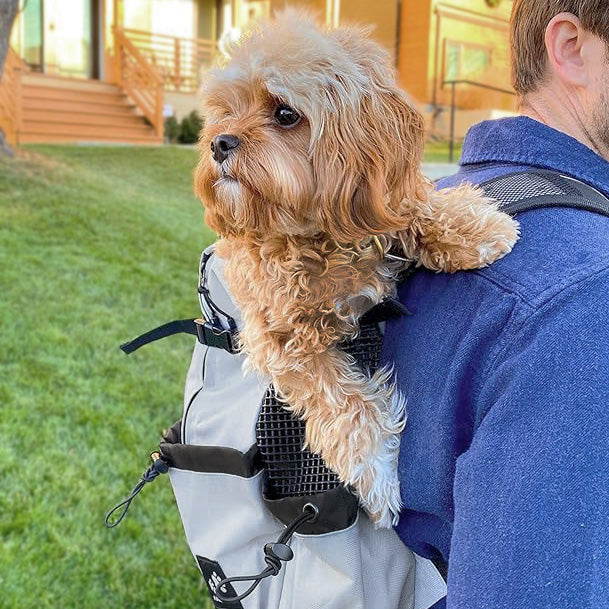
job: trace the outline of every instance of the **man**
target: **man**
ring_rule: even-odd
[[[448,597],[435,606],[456,609],[609,609],[609,217],[581,210],[554,208],[526,212],[518,216],[522,236],[512,253],[485,270],[447,275],[421,270],[400,288],[400,298],[412,314],[388,325],[383,359],[395,362],[397,381],[407,398],[409,419],[401,444],[400,471],[404,508],[397,530],[402,540],[419,554],[448,565]],[[609,196],[609,7],[606,0],[515,0],[512,18],[512,39],[515,87],[522,99],[522,117],[480,123],[467,134],[459,174],[440,183],[445,187],[465,181],[476,183],[521,169],[546,168],[577,178]]]

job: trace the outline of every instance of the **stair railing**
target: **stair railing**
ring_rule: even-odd
[[[191,93],[196,91],[201,83],[202,70],[211,65],[217,53],[215,41],[209,39],[189,38],[182,38],[135,29],[123,29],[122,31],[155,68],[162,77],[166,91],[173,91]]]
[[[22,86],[21,82],[23,73],[29,71],[26,65],[21,59],[13,50],[9,48],[4,67],[2,78],[0,81],[0,126],[4,132],[8,143],[13,146],[18,146],[22,123]]]
[[[456,86],[462,84],[508,95],[515,96],[516,94],[514,90],[505,89],[478,82],[467,80],[447,80],[442,83],[443,88],[448,85],[452,86],[451,97],[450,132],[449,157],[449,162],[454,163],[455,135],[456,94]]]
[[[164,101],[163,94],[163,82],[161,77],[136,46],[131,42],[120,28],[114,28],[115,47],[114,60],[114,70],[117,83],[133,101],[141,112],[150,122],[159,138],[163,138],[163,105]]]

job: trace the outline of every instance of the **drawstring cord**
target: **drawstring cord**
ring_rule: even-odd
[[[226,320],[232,333],[238,331],[237,325],[234,319],[215,304],[211,298],[209,290],[206,284],[206,276],[207,264],[213,253],[213,251],[204,254],[201,261],[201,265],[199,275],[200,277],[198,289],[198,293],[202,296],[208,306],[211,313],[213,324],[219,329],[223,329],[223,327],[217,313],[223,316]]]
[[[137,485],[134,487],[129,496],[119,503],[106,514],[105,521],[106,527],[113,528],[120,524],[126,515],[131,503],[143,488],[147,482],[151,482],[161,474],[166,473],[169,468],[166,462],[163,460],[158,452],[154,452],[150,456],[153,462],[149,468],[145,471]],[[111,522],[111,518],[118,509],[120,511],[117,519]]]
[[[309,522],[313,522],[319,517],[319,508],[308,502],[303,508],[303,513],[293,520],[275,543],[267,543],[264,547],[265,560],[267,567],[257,575],[228,577],[218,583],[213,592],[216,597],[223,603],[233,603],[241,601],[252,593],[262,580],[270,576],[276,576],[282,568],[282,562],[286,562],[292,559],[294,555],[289,543],[293,535],[302,524]],[[252,581],[251,585],[243,594],[236,596],[228,596],[228,586],[231,582]]]

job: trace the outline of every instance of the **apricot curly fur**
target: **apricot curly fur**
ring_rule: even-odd
[[[339,343],[358,334],[358,317],[395,291],[396,279],[404,264],[383,257],[370,237],[377,236],[385,254],[398,246],[406,257],[433,270],[451,272],[483,266],[509,252],[517,237],[517,224],[473,187],[437,191],[421,174],[420,165],[424,139],[423,120],[397,85],[389,55],[360,28],[325,29],[300,12],[286,11],[243,38],[224,65],[211,71],[202,92],[205,126],[200,139],[200,158],[195,174],[195,189],[206,207],[206,223],[221,235],[215,252],[226,261],[226,281],[243,315],[239,341],[250,368],[268,377],[294,413],[306,422],[306,442],[359,496],[362,506],[379,526],[392,526],[401,507],[397,468],[400,433],[405,423],[404,399],[393,386],[391,369],[383,368],[370,377],[355,366],[352,358],[337,348]],[[215,137],[227,133],[239,138],[239,145],[222,160],[215,161],[209,149]],[[300,123],[285,129],[273,117],[280,104],[294,108],[301,116]]]

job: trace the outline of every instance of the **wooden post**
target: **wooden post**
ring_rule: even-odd
[[[163,87],[162,83],[158,83],[156,91],[156,133],[158,137],[162,140],[164,136],[164,125],[163,108],[164,102]]]
[[[124,20],[124,7],[123,0],[111,0],[113,3],[113,23],[112,25],[114,54],[113,63],[114,81],[120,86],[122,86],[122,60],[121,56],[122,50],[122,46],[118,39],[122,31]]]
[[[20,66],[16,66],[14,69],[15,87],[15,101],[16,105],[15,110],[15,121],[14,125],[15,133],[14,137],[15,139],[15,145],[18,147],[20,143],[20,134],[22,130],[22,71]]]
[[[339,26],[340,20],[340,0],[326,0],[326,25],[330,27],[335,28]]]
[[[119,28],[115,25],[113,26],[114,44],[113,69],[114,75],[114,79],[117,85],[121,87],[123,86],[122,71],[122,48],[120,38],[121,32]]]
[[[176,37],[174,40],[174,79],[176,90],[179,91],[181,90],[181,52],[180,39]]]
[[[113,26],[117,27],[122,29],[124,24],[124,7],[123,0],[113,0]]]
[[[238,4],[237,0],[231,0],[231,28],[233,28],[238,27],[237,18],[237,14]]]
[[[455,135],[455,116],[456,94],[456,83],[454,80],[452,83],[451,107],[450,124],[450,139],[449,160],[450,164],[454,162]]]

